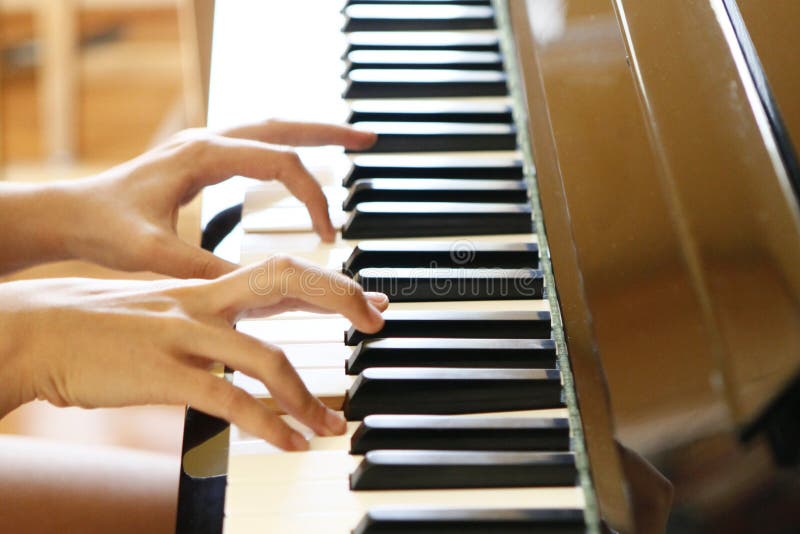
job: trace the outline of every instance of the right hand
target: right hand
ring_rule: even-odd
[[[280,408],[321,435],[342,434],[346,421],[311,395],[279,347],[236,331],[230,327],[239,317],[272,314],[296,309],[340,313],[361,330],[374,333],[384,325],[381,313],[389,303],[384,294],[366,293],[350,278],[289,257],[277,255],[261,263],[242,268],[215,280],[121,281],[74,279],[24,281],[0,284],[0,416],[29,400],[44,399],[58,406],[109,407],[142,404],[189,404],[202,411],[227,420],[283,449],[302,450],[308,447],[307,441],[264,405],[243,390],[207,371],[216,360],[262,381]]]

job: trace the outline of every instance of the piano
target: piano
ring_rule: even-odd
[[[376,146],[360,154],[329,147],[297,150],[323,185],[339,232],[335,244],[323,244],[313,232],[303,206],[278,185],[237,178],[204,191],[203,226],[216,225],[220,213],[242,214],[239,224],[213,249],[233,262],[251,263],[283,251],[351,275],[366,288],[391,295],[386,328],[376,335],[364,335],[339,317],[293,312],[266,319],[240,321],[236,328],[282,346],[311,391],[349,419],[346,436],[311,438],[311,451],[289,454],[190,408],[187,412],[178,519],[178,532],[599,532],[607,527],[623,532],[647,531],[629,462],[615,438],[646,455],[692,439],[714,428],[737,428],[754,418],[800,369],[800,223],[793,144],[774,123],[780,102],[762,91],[735,2],[638,8],[629,1],[467,0],[296,0],[292,2],[216,2],[208,126],[223,127],[266,117],[349,123],[380,133]],[[263,384],[228,368],[225,378],[270,403]],[[668,35],[682,30],[666,54],[653,35]],[[703,44],[705,57],[688,47]],[[788,115],[784,130],[797,127]]]

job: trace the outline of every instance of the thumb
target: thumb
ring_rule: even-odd
[[[237,269],[239,265],[227,261],[199,247],[188,244],[177,238],[166,241],[160,252],[150,262],[149,269],[155,272],[178,278],[193,278],[212,279],[229,273]]]

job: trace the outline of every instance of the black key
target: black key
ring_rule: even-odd
[[[346,374],[357,375],[365,369],[373,367],[437,367],[460,368],[537,368],[552,369],[556,368],[555,343],[549,339],[476,339],[398,338],[364,340],[356,346],[346,364]]]
[[[508,94],[505,73],[496,70],[400,69],[357,69],[348,72],[348,84],[342,97],[350,99],[361,98],[414,98],[437,97],[504,96]]]
[[[345,345],[354,346],[366,339],[401,337],[406,338],[479,338],[502,339],[548,339],[551,334],[550,311],[533,311],[529,312],[517,311],[405,311],[387,310],[383,315],[385,322],[383,328],[376,333],[366,334],[352,327],[345,334]]]
[[[391,449],[502,451],[568,451],[570,446],[570,434],[568,418],[470,416],[466,417],[405,415],[370,415],[364,419],[351,438],[351,454],[364,454],[370,450]]]
[[[348,122],[352,123],[368,121],[427,122],[460,122],[483,123],[513,123],[513,115],[510,105],[502,103],[436,100],[399,99],[390,101],[360,100],[350,102],[350,115]]]
[[[417,156],[362,155],[354,158],[353,167],[343,181],[345,187],[351,186],[356,180],[364,178],[423,178],[490,179],[506,180],[521,179],[524,173],[521,160],[509,158],[468,158]]]
[[[359,239],[401,237],[416,237],[532,233],[531,209],[528,203],[448,203],[426,202],[365,202],[357,205],[342,228],[342,236],[346,239]]]
[[[410,32],[354,32],[346,35],[348,43],[346,52],[343,59],[352,51],[357,50],[444,50],[485,51],[500,52],[499,39],[496,33],[452,32],[434,32],[430,31]]]
[[[343,32],[366,31],[442,31],[488,29],[495,29],[494,10],[489,6],[431,5],[366,4],[349,6],[344,9],[346,20]]]
[[[556,370],[526,369],[464,369],[442,368],[368,368],[356,377],[344,400],[343,413],[349,421],[360,420],[368,415],[381,414],[461,414],[563,407],[560,371]]]
[[[354,490],[429,489],[552,486],[575,486],[577,475],[573,454],[568,452],[504,452],[466,451],[412,451],[379,450],[368,452],[360,464],[350,476],[350,488]]]
[[[543,297],[543,280],[541,271],[529,269],[406,268],[366,268],[357,272],[353,279],[367,291],[385,293],[391,302],[504,300],[540,299]]]
[[[360,129],[378,133],[378,140],[370,147],[359,152],[381,153],[400,152],[484,151],[489,150],[512,150],[516,148],[516,128],[511,124],[478,123],[417,122],[362,122],[355,125]],[[355,152],[349,148],[346,152]]]
[[[417,179],[386,178],[360,179],[351,188],[347,198],[343,203],[343,210],[348,211],[353,210],[358,203],[371,201],[406,202],[416,202],[420,201],[435,202],[523,203],[528,201],[527,184],[520,180],[507,181],[503,180]]]
[[[348,72],[355,69],[445,69],[468,70],[503,70],[503,63],[501,55],[497,52],[442,50],[355,50],[348,54],[345,61],[345,71]]]
[[[464,509],[443,508],[439,509],[421,508],[376,507],[369,509],[354,530],[352,534],[397,534],[402,533],[427,534],[585,534],[586,530],[582,509]]]
[[[367,267],[454,267],[479,268],[538,268],[539,262],[537,243],[483,243],[464,240],[455,240],[450,242],[408,241],[397,242],[389,241],[360,241],[343,265],[343,272],[351,276],[361,269]]]

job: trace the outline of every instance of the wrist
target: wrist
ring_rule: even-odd
[[[19,323],[19,315],[16,309],[13,295],[6,295],[6,290],[16,284],[12,282],[0,285],[0,302],[3,307],[0,311],[0,419],[24,403],[34,400],[35,395],[30,384],[29,374],[25,364],[23,338],[31,332]]]
[[[0,272],[15,270],[39,263],[71,259],[69,244],[74,209],[65,185],[56,182],[49,184],[2,184],[0,191],[0,225],[3,229],[2,246],[0,252]]]

